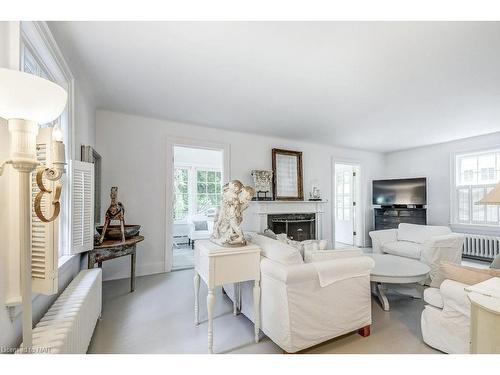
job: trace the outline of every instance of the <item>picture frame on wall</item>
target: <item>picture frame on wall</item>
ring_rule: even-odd
[[[273,148],[272,151],[273,188],[275,200],[292,200],[296,201],[303,200],[303,177],[302,152]]]

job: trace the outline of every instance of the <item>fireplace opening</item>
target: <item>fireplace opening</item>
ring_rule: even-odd
[[[286,233],[289,238],[296,241],[301,241],[315,239],[316,227],[316,218],[314,213],[302,213],[298,214],[271,214],[267,216],[268,228],[277,234]]]

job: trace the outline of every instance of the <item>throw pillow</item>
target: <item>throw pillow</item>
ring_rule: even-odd
[[[295,248],[289,245],[276,240],[271,239],[265,236],[257,234],[251,234],[251,242],[257,245],[261,248],[261,255],[267,258],[280,263],[288,265],[297,264],[302,264],[303,260],[301,256],[299,251]]]
[[[195,227],[195,231],[204,231],[208,230],[208,225],[207,221],[193,221],[194,227]]]
[[[447,279],[453,280],[468,285],[473,285],[489,279],[493,277],[500,277],[500,270],[490,269],[483,269],[472,267],[458,265],[450,262],[441,262],[439,268],[437,276],[432,281],[430,286],[433,287],[439,288],[442,282]]]
[[[270,238],[275,240],[277,239],[277,235],[270,229],[268,229],[268,228],[264,230],[263,235]]]

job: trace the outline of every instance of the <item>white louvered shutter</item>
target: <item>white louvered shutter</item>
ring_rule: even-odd
[[[94,165],[90,163],[73,160],[70,163],[71,207],[71,230],[70,241],[71,253],[75,254],[91,250],[94,243]]]
[[[36,181],[36,171],[32,173],[32,205],[31,235],[32,245],[32,286],[33,292],[48,295],[56,294],[58,287],[58,276],[59,218],[49,223],[44,223],[36,216],[33,204],[36,196],[39,191]],[[50,165],[51,161],[51,146],[52,128],[41,128],[37,137],[37,158],[40,163],[44,165]],[[47,218],[52,216],[52,204],[54,193],[53,183],[44,178],[43,180],[46,187],[53,190],[53,193],[44,195],[41,202],[42,210]]]

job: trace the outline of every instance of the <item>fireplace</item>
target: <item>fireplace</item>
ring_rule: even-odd
[[[316,213],[291,213],[289,214],[271,214],[267,215],[267,222],[268,228],[272,230],[275,234],[286,233],[292,240],[301,241],[312,239],[316,239]]]

